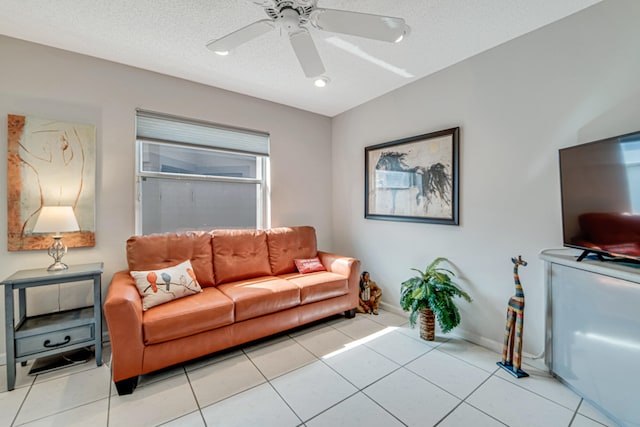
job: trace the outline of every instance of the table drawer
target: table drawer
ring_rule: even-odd
[[[86,341],[90,341],[94,339],[94,325],[89,324],[76,327],[54,331],[16,339],[16,357],[20,357],[66,347],[78,343]]]

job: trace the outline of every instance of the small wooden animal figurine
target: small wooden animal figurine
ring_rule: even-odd
[[[514,265],[514,280],[516,292],[514,296],[510,298],[508,305],[502,358],[501,362],[497,362],[498,365],[513,375],[518,378],[530,376],[526,372],[521,369],[522,342],[523,332],[523,320],[525,301],[525,296],[520,281],[518,273],[518,266],[527,266],[527,262],[519,255],[518,258],[511,258]]]

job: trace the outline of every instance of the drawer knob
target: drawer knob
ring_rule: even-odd
[[[67,335],[62,342],[57,343],[55,344],[51,344],[51,341],[48,339],[44,341],[43,346],[49,348],[58,347],[69,343],[71,339],[72,338],[68,335]]]

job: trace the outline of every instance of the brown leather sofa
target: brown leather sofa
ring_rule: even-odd
[[[127,242],[128,271],[117,272],[110,283],[104,307],[112,347],[112,376],[120,395],[132,393],[137,384],[138,376],[343,312],[353,318],[358,302],[360,262],[356,259],[317,251],[315,228],[304,226],[258,230],[216,230],[209,232],[173,233],[131,237]],[[190,260],[203,292],[168,302],[143,311],[142,300],[129,271],[146,271],[175,265],[186,260]],[[304,274],[298,273],[293,259],[309,259],[318,256],[327,271]]]

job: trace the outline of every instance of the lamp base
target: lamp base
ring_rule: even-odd
[[[59,261],[58,261],[54,263],[47,268],[47,271],[57,271],[66,270],[68,269],[68,265]]]
[[[62,257],[67,253],[67,248],[61,240],[62,236],[58,234],[53,236],[54,242],[48,251],[48,254],[54,259],[54,263],[48,267],[47,271],[59,271],[68,269],[67,265],[61,262]]]

